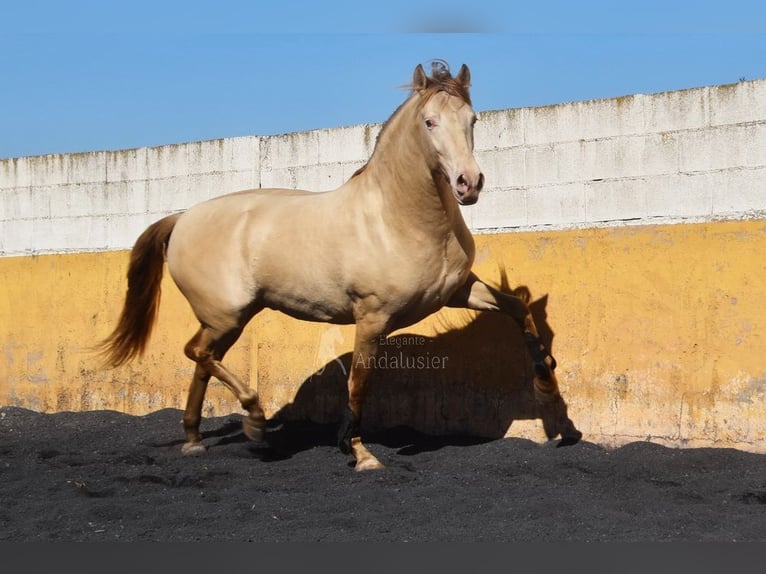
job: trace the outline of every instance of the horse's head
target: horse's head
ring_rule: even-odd
[[[464,63],[454,79],[443,63],[435,61],[431,78],[427,75],[420,64],[414,70],[412,87],[420,96],[423,102],[420,108],[420,128],[432,148],[436,170],[442,173],[449,182],[457,202],[462,205],[470,205],[476,203],[484,182],[484,177],[473,155],[474,141],[473,133],[476,116],[471,104],[468,89],[470,85],[470,70]]]

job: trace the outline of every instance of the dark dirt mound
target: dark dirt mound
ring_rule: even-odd
[[[239,415],[204,420],[203,429],[210,451],[202,458],[181,457],[181,411],[163,410],[140,418],[109,411],[45,414],[5,406],[0,413],[0,541],[105,541],[109,540],[200,541],[549,541],[572,540],[651,541],[682,540],[701,541],[766,540],[766,456],[726,449],[670,449],[641,441],[611,451],[585,441],[563,449],[519,439],[483,441],[464,437],[429,437],[402,429],[367,437],[368,446],[388,468],[376,473],[355,473],[334,445],[334,427],[295,423],[270,433],[272,447],[256,450],[242,438]]]

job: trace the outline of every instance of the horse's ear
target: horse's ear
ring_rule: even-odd
[[[471,80],[469,68],[463,63],[456,77],[456,79],[463,87],[467,88],[471,86],[470,80]]]
[[[425,89],[427,85],[428,79],[423,67],[421,64],[418,64],[413,73],[412,86],[413,90],[419,91]]]

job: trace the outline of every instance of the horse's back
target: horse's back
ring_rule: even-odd
[[[174,235],[201,234],[216,233],[216,235],[229,235],[225,230],[236,228],[239,222],[246,219],[258,218],[260,223],[268,223],[269,217],[280,219],[288,215],[296,216],[322,202],[320,198],[326,194],[302,190],[273,188],[240,190],[238,191],[215,197],[195,205],[183,213],[177,224]]]
[[[222,313],[236,316],[254,304],[279,308],[282,301],[286,312],[293,306],[296,314],[308,319],[315,313],[317,320],[329,320],[333,314],[348,315],[345,292],[320,294],[328,301],[320,306],[304,304],[322,290],[312,280],[317,273],[331,279],[321,283],[334,286],[340,279],[337,238],[328,225],[332,216],[338,212],[332,194],[286,189],[255,189],[231,193],[197,204],[181,215],[171,236],[167,251],[168,266],[171,275],[202,321],[211,320],[204,315]]]

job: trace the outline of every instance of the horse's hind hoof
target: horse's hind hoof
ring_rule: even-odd
[[[248,417],[243,419],[242,425],[244,434],[251,442],[259,444],[264,442],[265,432],[264,423],[261,421],[255,421]]]
[[[197,456],[204,455],[207,450],[206,446],[199,442],[188,442],[183,445],[181,451],[183,456]]]

